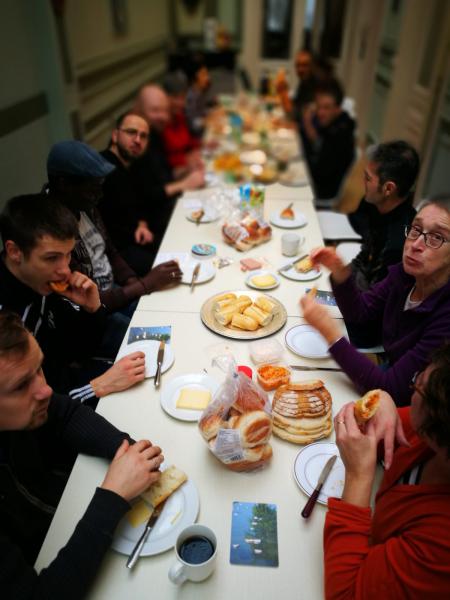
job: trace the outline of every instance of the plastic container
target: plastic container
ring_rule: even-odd
[[[250,357],[255,364],[266,364],[279,363],[282,358],[284,350],[281,344],[275,338],[268,338],[266,339],[256,340],[249,344]]]
[[[259,366],[257,370],[257,380],[260,386],[266,391],[271,391],[276,389],[282,385],[286,385],[290,383],[291,372],[289,368],[285,365],[264,364]]]

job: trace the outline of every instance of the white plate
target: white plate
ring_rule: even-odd
[[[251,150],[240,152],[239,158],[242,163],[247,165],[256,164],[263,165],[267,160],[267,156],[265,152],[259,149],[255,150]]]
[[[298,355],[307,358],[326,358],[330,357],[328,350],[328,343],[315,328],[306,324],[301,324],[290,329],[286,332],[285,339],[287,347],[293,352]]]
[[[278,227],[288,229],[299,228],[307,225],[307,220],[304,214],[299,211],[294,210],[295,217],[293,220],[281,218],[280,213],[281,211],[271,213],[269,219],[272,224]]]
[[[336,444],[329,442],[315,442],[304,447],[297,456],[294,463],[294,476],[296,481],[300,488],[307,496],[311,495],[317,485],[320,474],[328,459],[335,454],[338,457],[328,477],[323,486],[318,498],[319,503],[326,505],[329,497],[341,498],[343,491],[345,475],[345,469]]]
[[[198,277],[195,284],[198,284],[206,282],[212,279],[216,275],[216,270],[214,266],[210,260],[206,261],[202,259],[197,261],[195,260],[191,260],[180,264],[180,268],[183,273],[182,279],[182,283],[190,285],[191,283],[193,271],[196,265],[200,262],[200,268],[199,272]]]
[[[199,497],[197,489],[191,480],[187,480],[167,501],[159,518],[151,531],[141,552],[141,556],[149,556],[164,552],[173,547],[180,532],[186,527],[195,523],[199,510]],[[125,515],[116,530],[111,547],[119,553],[127,555],[131,553],[145,526],[145,522],[137,527],[132,527]]]
[[[211,208],[206,207],[208,208],[204,208],[204,213],[202,217],[199,222],[201,224],[210,223],[218,220],[220,216],[218,212]],[[190,221],[195,223],[198,221],[192,216],[193,210],[186,214],[186,218]]]
[[[155,377],[157,365],[156,363],[160,342],[156,340],[148,340],[146,341],[136,342],[122,347],[117,354],[116,361],[125,356],[137,351],[142,351],[145,355],[145,362],[146,366],[145,377],[148,378]],[[174,361],[174,355],[170,344],[166,344],[165,349],[161,372],[163,373],[171,367]]]
[[[271,272],[267,270],[257,270],[249,273],[245,280],[246,285],[254,289],[261,290],[267,290],[276,288],[280,283],[280,278],[276,274]],[[263,287],[255,285],[251,282],[253,277],[259,275],[268,275],[272,276],[276,280],[275,283],[269,286]]]
[[[283,276],[289,279],[296,281],[309,281],[317,279],[323,274],[319,269],[313,269],[305,273],[298,272],[292,264],[290,269],[283,271],[280,270],[279,273]],[[285,261],[280,265],[280,269],[286,265],[290,263],[294,263],[301,258],[301,254],[297,259],[291,258]]]
[[[178,419],[186,421],[198,421],[203,411],[199,410],[180,409],[175,406],[181,390],[184,388],[203,390],[209,390],[211,393],[211,399],[219,386],[219,383],[211,377],[205,374],[188,374],[176,378],[164,385],[161,392],[160,401],[162,408],[170,415]]]

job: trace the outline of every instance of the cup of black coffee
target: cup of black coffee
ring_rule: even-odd
[[[170,569],[168,575],[170,580],[178,586],[187,580],[197,582],[202,581],[210,576],[214,568],[217,554],[217,540],[215,535],[211,529],[202,525],[193,525],[186,528],[179,534],[175,547],[176,561]]]

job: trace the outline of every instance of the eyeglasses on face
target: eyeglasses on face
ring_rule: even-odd
[[[424,388],[422,384],[423,378],[423,371],[416,371],[413,376],[409,387],[413,390],[417,392],[420,396],[424,396]]]
[[[119,131],[121,131],[130,137],[137,137],[141,140],[143,141],[147,141],[150,135],[146,132],[141,132],[136,129],[132,128],[125,128],[123,129],[119,129]]]
[[[424,236],[425,245],[429,247],[434,249],[438,249],[445,243],[449,243],[450,240],[444,238],[441,234],[433,232],[426,232],[416,225],[405,226],[405,237],[410,240],[417,240],[420,236]]]

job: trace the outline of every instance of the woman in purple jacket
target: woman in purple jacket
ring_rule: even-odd
[[[399,406],[409,404],[411,395],[410,383],[415,373],[424,369],[429,362],[432,351],[450,339],[450,198],[439,198],[427,202],[417,214],[411,225],[405,229],[406,238],[402,262],[390,268],[386,278],[365,292],[358,291],[349,267],[344,264],[333,248],[328,247],[315,250],[311,255],[312,262],[328,267],[331,273],[331,281],[336,300],[346,322],[364,327],[364,323],[370,320],[377,320],[381,329],[384,348],[389,362],[388,368],[381,368],[355,349],[342,335],[336,320],[331,318],[325,307],[318,304],[307,295],[300,300],[304,318],[322,334],[330,345],[329,350],[333,357],[362,393],[374,388],[380,388],[391,394]]]

